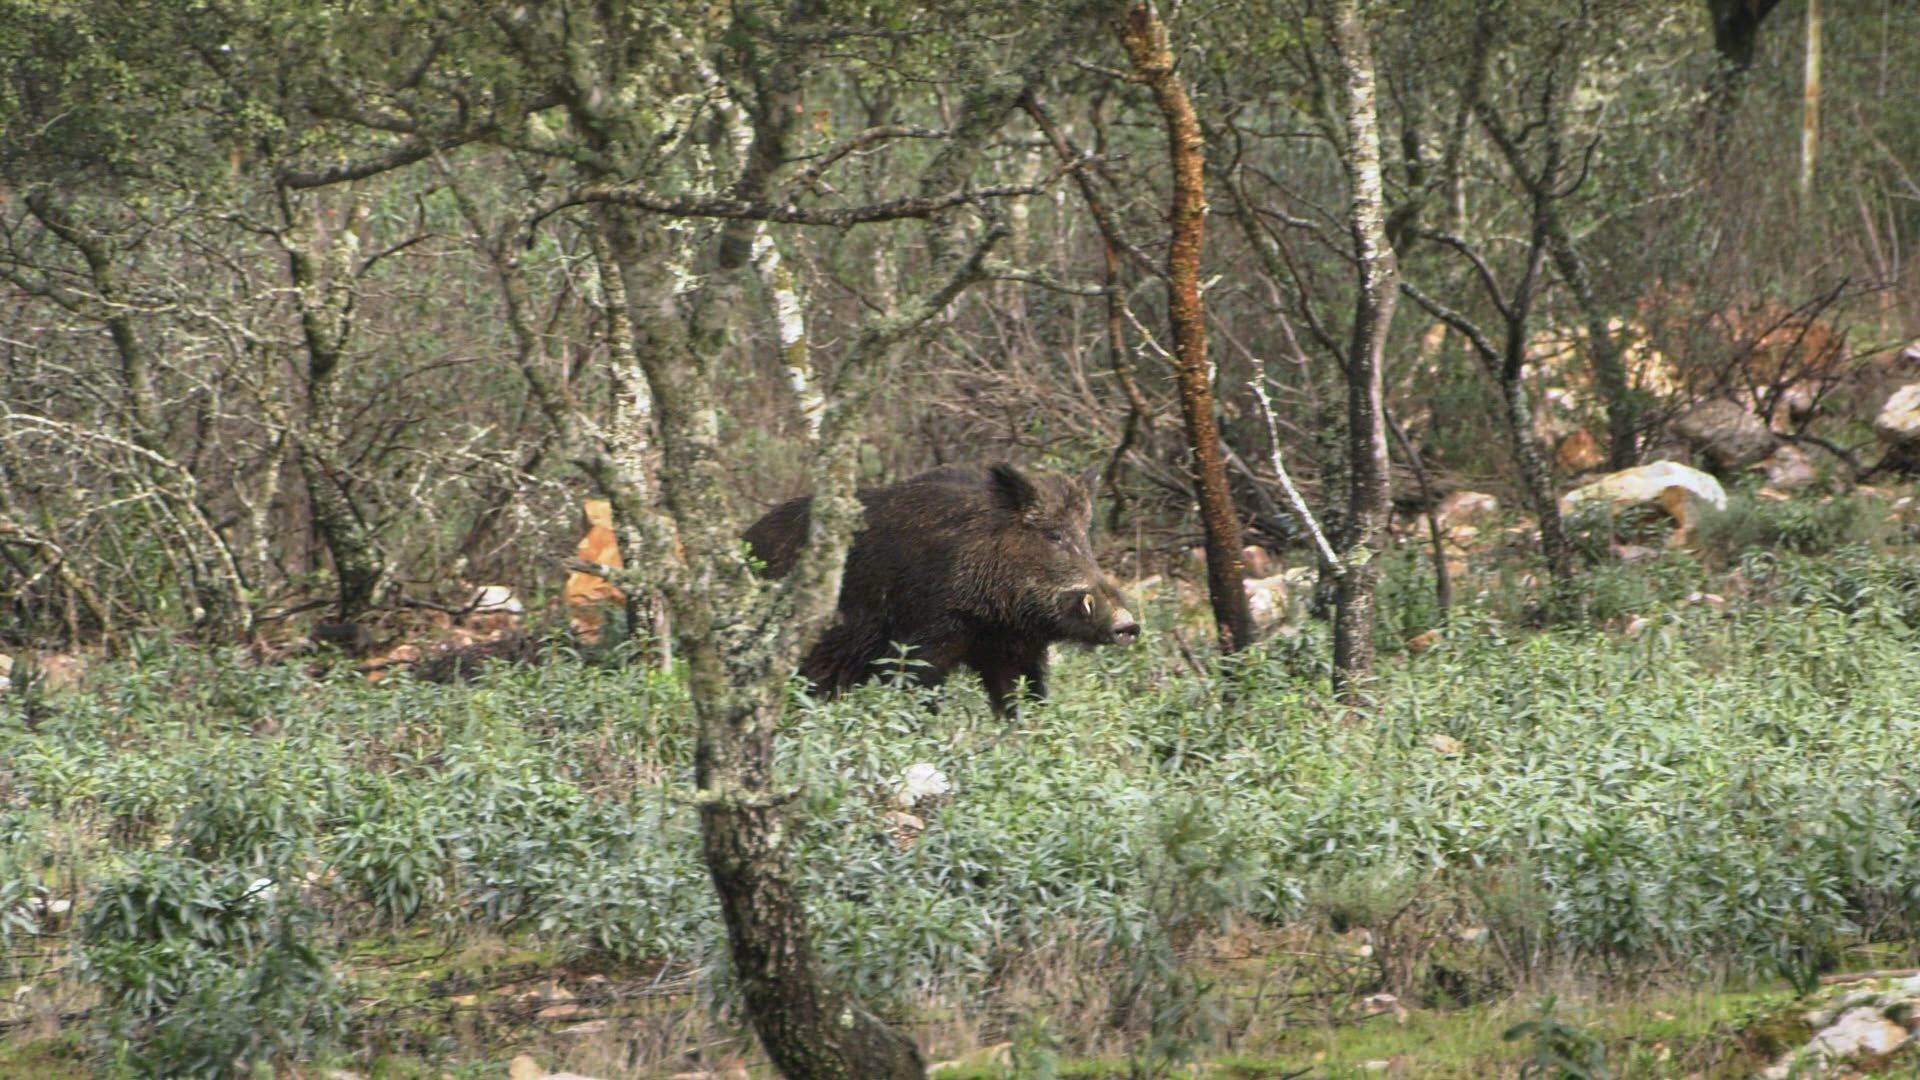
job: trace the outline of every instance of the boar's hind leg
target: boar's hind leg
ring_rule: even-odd
[[[872,665],[885,651],[884,635],[874,627],[858,622],[842,622],[828,628],[802,662],[800,672],[818,694],[833,696],[876,674]]]

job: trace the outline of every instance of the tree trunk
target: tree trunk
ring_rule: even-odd
[[[1435,590],[1439,624],[1444,624],[1449,620],[1452,597],[1452,582],[1447,563],[1443,532],[1438,517],[1438,499],[1429,479],[1418,451],[1407,437],[1403,429],[1389,412],[1387,419],[1389,432],[1400,449],[1418,488],[1425,507],[1424,516],[1427,522],[1432,555],[1435,565]]]
[[[783,172],[797,159],[791,144],[803,118],[804,74],[826,5],[800,0],[779,15],[770,7],[739,13],[726,36],[724,70],[751,74],[752,101],[737,95],[746,82],[713,78],[712,125],[703,119],[687,139],[701,151],[688,170],[694,181],[754,213],[642,210],[607,197],[581,225],[593,229],[606,286],[615,380],[622,393],[620,422],[607,431],[585,414],[567,385],[544,370],[515,255],[468,198],[461,206],[497,269],[530,389],[559,434],[559,447],[608,497],[634,553],[627,568],[602,575],[629,592],[658,590],[671,611],[673,637],[699,723],[695,768],[705,857],[722,906],[731,957],[751,1025],[778,1069],[794,1080],[922,1077],[925,1070],[916,1046],[831,983],[815,951],[784,809],[793,796],[775,789],[772,768],[777,723],[799,658],[835,614],[842,568],[864,512],[855,494],[863,427],[885,364],[905,340],[934,324],[965,288],[986,278],[988,253],[1007,231],[997,212],[935,214],[922,220],[932,286],[834,333],[840,345],[830,381],[821,382],[797,272],[805,261],[781,262],[760,223],[786,220]],[[730,340],[758,274],[801,419],[813,499],[808,539],[790,573],[771,583],[755,573],[733,515],[739,471],[751,467],[722,422],[726,365],[740,347]],[[996,68],[981,49],[955,55],[966,91],[940,146],[919,176],[921,195],[935,198],[973,186],[984,148],[996,142],[1010,112],[1098,22],[1085,0],[1022,45],[1030,51],[1013,69]],[[619,116],[628,75],[595,65],[591,53],[536,20],[514,23],[514,46],[535,66],[565,65],[553,89],[585,143],[580,179],[604,190],[630,177],[626,162],[653,159],[659,148]],[[716,231],[662,228],[659,216],[729,219]],[[743,163],[729,181],[720,167],[732,159]],[[890,211],[873,220],[905,220]]]
[[[348,623],[368,611],[384,570],[377,544],[348,490],[338,463],[342,441],[336,391],[338,376],[352,331],[355,301],[353,233],[359,207],[352,202],[332,235],[309,209],[301,206],[295,193],[284,189],[279,192],[284,230],[282,236],[307,355],[304,417],[295,430],[298,458],[315,526],[333,562],[338,585],[336,619]]]
[[[1813,188],[1819,137],[1819,101],[1821,92],[1822,24],[1819,0],[1807,0],[1804,79],[1798,189],[1803,197],[1810,196]]]
[[[1755,61],[1760,24],[1780,0],[1706,0],[1713,25],[1715,46],[1725,64],[1742,72],[1750,68]]]
[[[766,797],[769,762],[753,758],[771,752],[771,739],[748,738],[725,747],[710,738],[717,723],[704,723],[696,779],[703,797],[724,789],[726,772],[755,776],[755,790],[702,799],[701,808],[705,857],[727,927],[734,972],[762,1044],[783,1076],[816,1080],[919,1080],[926,1074],[916,1046],[822,978],[812,947],[805,910],[784,842],[791,835]],[[762,706],[755,715],[717,720],[727,732],[772,731],[776,718],[773,706]]]
[[[1137,75],[1150,88],[1166,126],[1174,180],[1170,218],[1171,240],[1167,263],[1170,313],[1177,380],[1203,522],[1210,598],[1222,650],[1231,653],[1246,648],[1254,638],[1253,620],[1245,590],[1240,523],[1232,502],[1216,418],[1207,352],[1205,316],[1199,293],[1199,268],[1205,222],[1204,143],[1189,97],[1175,72],[1168,35],[1149,0],[1130,6],[1118,31]]]
[[[1388,240],[1376,106],[1376,82],[1367,30],[1359,0],[1345,0],[1336,7],[1332,29],[1343,77],[1342,117],[1347,136],[1343,162],[1351,193],[1349,216],[1358,274],[1354,319],[1346,357],[1348,452],[1348,499],[1340,555],[1343,568],[1336,593],[1334,672],[1336,688],[1344,699],[1354,701],[1371,675],[1375,659],[1374,633],[1379,572],[1375,557],[1384,543],[1390,509],[1390,482],[1383,386],[1384,350],[1398,295],[1396,258]]]
[[[1708,86],[1708,98],[1714,112],[1714,136],[1718,150],[1724,152],[1731,129],[1731,119],[1747,77],[1755,62],[1761,24],[1780,0],[1706,0],[1713,27],[1715,48],[1722,59]]]
[[[371,608],[383,570],[376,546],[339,482],[316,453],[303,445],[296,450],[315,526],[332,561],[337,581],[336,618],[343,622],[351,621]]]
[[[1638,462],[1639,408],[1619,345],[1606,316],[1601,309],[1584,262],[1571,236],[1555,216],[1549,223],[1549,249],[1557,270],[1572,290],[1588,329],[1588,360],[1602,394],[1608,422],[1610,469],[1628,469]]]
[[[192,471],[168,455],[152,351],[132,316],[139,309],[118,279],[115,248],[58,201],[41,191],[26,195],[29,210],[52,233],[81,253],[99,304],[59,300],[63,307],[85,312],[105,326],[121,363],[122,390],[125,395],[130,442],[146,453],[135,459],[126,477],[143,483],[178,522],[176,536],[185,555],[193,600],[204,614],[195,619],[208,631],[232,630],[244,634],[252,628],[252,611],[245,598],[245,582],[233,552],[200,499]]]
[[[1532,415],[1524,378],[1517,373],[1503,376],[1499,382],[1514,455],[1528,499],[1536,514],[1541,535],[1542,552],[1548,564],[1550,574],[1556,583],[1565,584],[1572,580],[1572,554],[1554,492],[1551,472],[1547,462],[1532,434]]]

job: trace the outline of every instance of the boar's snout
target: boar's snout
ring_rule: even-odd
[[[1119,644],[1131,645],[1139,638],[1142,628],[1126,606],[1126,598],[1109,584],[1088,590],[1070,591],[1065,598],[1068,614],[1063,630],[1069,638],[1095,645]]]

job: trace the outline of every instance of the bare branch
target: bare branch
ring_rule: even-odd
[[[1105,296],[1108,291],[1105,285],[1064,281],[1039,271],[1015,268],[996,260],[983,265],[983,276],[989,279],[1029,284],[1062,294],[1087,297]]]
[[[746,220],[842,228],[865,223],[928,218],[946,210],[987,200],[1042,194],[1063,169],[1041,183],[969,188],[934,196],[907,196],[860,206],[833,208],[806,208],[790,203],[779,204],[761,203],[720,196],[672,196],[635,184],[597,184],[573,190],[562,200],[537,212],[524,230],[530,233],[552,214],[574,206],[599,203],[617,205],[670,216]]]
[[[1417,235],[1454,249],[1471,263],[1483,288],[1503,319],[1512,319],[1512,313],[1504,297],[1503,292],[1490,268],[1479,253],[1470,244],[1451,234],[1435,230],[1421,229]]]
[[[1481,359],[1491,370],[1498,364],[1500,353],[1480,328],[1463,314],[1431,297],[1411,282],[1403,278],[1399,283],[1401,292],[1413,300],[1431,314],[1465,335]]]
[[[941,140],[950,137],[946,130],[906,125],[882,125],[859,132],[824,152],[812,163],[795,176],[789,185],[794,187],[811,186],[831,167],[847,156],[894,139],[926,139]]]
[[[1348,568],[1341,560],[1285,467],[1276,422],[1269,397],[1264,385],[1264,371],[1256,371],[1256,377],[1249,382],[1259,404],[1268,437],[1269,462],[1281,486],[1289,507],[1313,540],[1316,551],[1328,572],[1337,578],[1346,576]]]
[[[1165,271],[1121,232],[1104,200],[1100,196],[1085,169],[1074,169],[1076,183],[1102,237],[1115,248],[1126,253],[1136,267],[1155,277],[1164,279]],[[1036,94],[1029,92],[1022,96],[1021,105],[1053,146],[1064,165],[1093,160],[1073,147]]]

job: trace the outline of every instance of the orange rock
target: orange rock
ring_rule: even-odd
[[[589,574],[574,572],[569,574],[563,589],[564,600],[572,611],[570,622],[575,633],[587,644],[596,644],[600,640],[605,618],[604,605],[625,603],[625,594],[603,578]],[[593,499],[584,501],[585,533],[575,551],[581,560],[616,568],[625,567],[613,526],[611,507],[606,500]]]
[[[1556,465],[1562,473],[1571,475],[1596,470],[1605,464],[1605,459],[1596,439],[1590,431],[1583,428],[1575,431],[1559,443],[1555,451]]]

